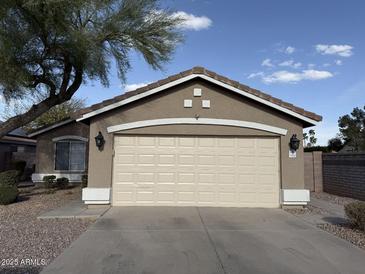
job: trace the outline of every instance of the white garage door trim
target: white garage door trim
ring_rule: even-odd
[[[162,119],[144,120],[135,122],[127,123],[111,126],[107,128],[108,133],[111,133],[126,130],[153,126],[164,125],[177,125],[182,124],[205,125],[216,125],[229,126],[254,129],[261,130],[286,136],[288,130],[281,128],[272,126],[260,123],[246,121],[225,119],[221,119],[201,118],[198,119],[194,118],[166,118]]]
[[[280,159],[279,138],[257,137],[214,137],[192,136],[187,137],[175,136],[134,136],[116,135],[114,139],[115,152],[113,159],[113,170],[112,205],[117,206],[207,206],[230,207],[280,207]]]

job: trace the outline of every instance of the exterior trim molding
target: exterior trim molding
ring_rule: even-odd
[[[154,126],[165,125],[179,125],[183,124],[202,125],[210,125],[229,126],[255,129],[283,135],[287,135],[287,130],[285,129],[268,125],[254,122],[236,120],[222,119],[200,118],[199,119],[191,118],[167,118],[165,119],[145,120],[117,125],[111,126],[107,128],[108,133],[112,133],[125,130]]]
[[[51,140],[54,142],[55,142],[67,139],[77,140],[81,141],[88,142],[88,138],[83,137],[74,135],[63,135],[65,136],[56,137]]]
[[[33,139],[23,137],[19,137],[6,135],[0,139],[0,143],[2,141],[11,141],[22,142],[27,143],[31,145],[36,145],[36,143],[37,141]]]
[[[230,90],[243,96],[251,99],[278,110],[292,116],[308,123],[312,125],[316,125],[319,123],[312,119],[288,109],[278,105],[259,97],[239,89],[233,86],[226,84],[211,77],[201,74],[192,74],[158,87],[136,95],[93,111],[88,113],[84,114],[79,118],[75,121],[81,121],[102,113],[138,100],[157,93],[164,90],[185,82],[195,78],[201,78],[206,80],[217,85],[225,88]]]
[[[34,132],[29,134],[28,133],[28,137],[33,137],[42,133],[46,132],[50,130],[61,126],[69,123],[75,121],[74,119],[67,119],[67,120],[54,124],[50,126]]]

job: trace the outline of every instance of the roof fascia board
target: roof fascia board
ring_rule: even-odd
[[[87,113],[81,116],[83,117],[77,119],[76,121],[81,121],[85,119],[89,118],[102,113],[138,100],[154,94],[166,89],[177,85],[198,77],[198,75],[196,74],[192,74],[166,84],[136,95],[115,103],[109,105],[88,113]]]
[[[50,130],[61,126],[69,123],[76,120],[72,119],[69,119],[64,121],[63,121],[59,123],[57,123],[45,128],[38,131],[36,131],[32,133],[28,134],[28,137],[33,137],[40,134]]]

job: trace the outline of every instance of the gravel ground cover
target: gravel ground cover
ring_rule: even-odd
[[[325,223],[327,224],[324,224],[316,225],[320,228],[328,232],[348,241],[359,247],[363,249],[365,249],[365,232],[353,228],[348,224],[340,225],[336,225]]]
[[[359,247],[365,249],[365,232],[354,228],[348,223],[340,224],[322,223],[324,224],[318,224],[317,227],[345,240],[346,240]],[[313,197],[332,203],[340,205],[345,205],[351,202],[358,201],[351,198],[338,196],[326,193],[311,193],[311,197]],[[302,209],[286,209],[286,211],[292,214],[299,216],[306,214],[311,215],[316,215],[329,216],[330,214],[324,209],[312,206],[309,204],[306,208]]]
[[[40,188],[30,187],[20,189],[19,201],[15,203],[5,206],[0,205],[0,273],[39,273],[43,267],[47,265],[85,231],[95,220],[85,219],[54,219],[38,220],[36,217],[45,212],[59,207],[65,205],[72,200],[81,198],[81,191],[79,187],[63,190],[48,190]]]
[[[308,205],[304,208],[297,208],[293,209],[287,208],[284,210],[290,213],[295,215],[310,214],[314,214],[321,215],[325,214],[325,211],[319,208],[311,206],[312,205]]]
[[[312,192],[311,195],[311,197],[313,197],[326,201],[337,204],[341,205],[345,205],[351,202],[353,202],[357,201],[357,200],[347,197],[343,197],[326,193],[325,192],[317,193]]]

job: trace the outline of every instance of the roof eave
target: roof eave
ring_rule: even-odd
[[[276,104],[265,99],[255,95],[231,85],[224,83],[223,82],[201,73],[192,73],[194,74],[187,75],[183,77],[145,91],[122,100],[89,112],[82,115],[80,118],[76,119],[77,122],[85,120],[100,114],[111,110],[152,95],[157,93],[168,88],[172,87],[190,80],[199,77],[213,83],[235,92],[241,95],[283,112],[307,123],[311,126],[317,125],[320,120],[317,121],[306,116]]]
[[[47,127],[40,129],[28,134],[28,137],[31,138],[43,133],[44,133],[55,128],[57,128],[61,126],[65,125],[71,122],[75,121],[76,120],[71,118],[66,120],[65,120],[51,125]]]

